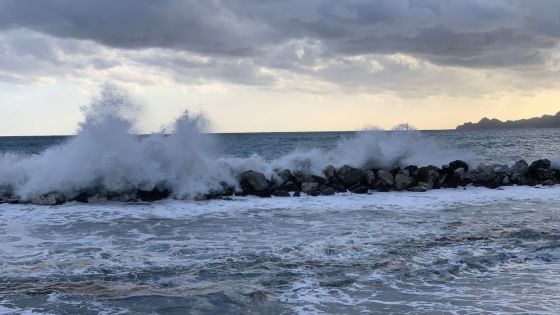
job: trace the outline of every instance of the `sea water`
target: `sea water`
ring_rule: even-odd
[[[0,204],[0,313],[85,314],[359,314],[443,313],[466,314],[487,313],[558,314],[560,305],[560,187],[507,187],[496,190],[473,187],[415,192],[375,192],[365,195],[344,193],[333,196],[286,198],[234,197],[230,200],[193,201],[191,195],[248,168],[271,174],[276,168],[292,168],[319,174],[326,163],[341,166],[425,164],[441,165],[459,157],[470,163],[511,163],[519,159],[554,158],[560,153],[560,130],[548,129],[467,132],[447,131],[378,131],[303,133],[218,134],[199,133],[204,122],[187,115],[179,119],[172,131],[139,137],[131,133],[129,121],[118,115],[88,115],[75,137],[0,137],[0,185],[10,185],[22,197],[53,188],[69,194],[93,184],[112,189],[149,186],[162,181],[178,191],[169,199],[151,203],[102,202],[86,204],[72,202],[52,207]]]

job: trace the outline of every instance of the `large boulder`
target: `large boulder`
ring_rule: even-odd
[[[164,199],[169,197],[170,194],[170,190],[166,188],[160,187],[154,187],[153,189],[149,190],[140,190],[142,189],[137,190],[137,197],[141,200],[147,202],[151,202]],[[88,198],[88,202],[94,202],[96,198]]]
[[[454,161],[449,163],[449,167],[454,171],[457,169],[462,168],[466,171],[470,170],[468,164],[464,161],[460,160],[456,160]]]
[[[403,169],[403,174],[411,176],[415,178],[419,175],[418,174],[419,168],[415,165],[409,165]]]
[[[319,190],[320,186],[319,183],[315,182],[303,182],[301,186],[301,191],[307,194],[307,195],[316,196],[320,195],[321,191]]]
[[[381,191],[387,191],[391,189],[395,184],[395,180],[393,175],[389,172],[384,170],[379,170],[376,175],[377,180],[376,183],[376,188]]]
[[[31,200],[31,203],[35,205],[45,206],[49,206],[60,205],[66,202],[66,199],[64,194],[60,192],[53,191],[48,193],[42,194],[36,197]]]
[[[250,170],[241,173],[239,181],[240,186],[244,194],[261,196],[263,197],[270,196],[270,192],[269,190],[270,184],[266,178],[264,174]]]
[[[395,186],[396,190],[400,191],[405,190],[414,186],[416,181],[415,180],[412,176],[407,175],[403,173],[400,173],[395,176]]]
[[[332,165],[328,165],[324,170],[323,172],[326,178],[329,179],[333,178],[336,174],[336,170],[334,166]]]
[[[533,161],[529,167],[529,171],[533,171],[532,170],[541,168],[542,169],[550,169],[551,165],[551,164],[550,160],[546,159],[540,159],[540,160]]]
[[[486,185],[493,182],[497,175],[495,169],[497,165],[480,164],[476,169],[472,170],[467,173],[467,178],[471,181],[477,185]]]
[[[315,182],[322,186],[328,185],[329,181],[327,178],[320,176],[314,175],[310,175],[306,177],[305,181],[308,182]]]
[[[364,194],[368,193],[369,190],[368,187],[367,187],[363,185],[358,185],[350,189],[351,192],[357,194]]]
[[[338,177],[343,185],[347,187],[352,187],[362,183],[365,181],[366,174],[363,170],[345,165],[339,169],[337,173]]]
[[[321,195],[328,196],[333,195],[337,192],[336,191],[333,187],[325,187],[325,188],[321,190]]]
[[[440,169],[432,165],[428,166],[422,167],[418,169],[417,180],[420,183],[424,183],[423,187],[424,186],[430,189],[435,188],[433,187],[438,188],[439,182],[439,178],[440,174],[439,173]]]
[[[552,177],[552,173],[550,169],[551,165],[551,162],[547,159],[542,159],[540,160],[535,161],[529,166],[528,170],[529,176],[533,179],[539,181],[544,181],[551,180]]]
[[[466,177],[466,172],[464,168],[460,167],[450,172],[452,173],[448,173],[442,185],[443,188],[456,188],[460,186],[463,186],[467,184]]]
[[[527,182],[526,177],[528,173],[529,170],[529,166],[526,161],[522,160],[520,160],[515,163],[511,168],[512,175],[511,176],[511,180],[519,184],[524,184]]]
[[[373,170],[368,170],[366,171],[365,172],[365,180],[369,187],[373,186],[375,184],[376,178],[375,174]]]

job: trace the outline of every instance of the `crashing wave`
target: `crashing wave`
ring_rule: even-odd
[[[354,137],[339,141],[333,149],[327,150],[313,149],[299,150],[271,160],[255,155],[245,158],[220,156],[212,149],[216,147],[215,139],[205,134],[208,130],[208,120],[202,115],[192,115],[186,112],[173,123],[168,131],[139,137],[134,128],[138,106],[127,93],[108,85],[84,110],[85,119],[79,126],[78,134],[66,142],[35,155],[0,154],[0,189],[4,195],[8,194],[20,200],[30,200],[51,191],[61,192],[68,200],[84,194],[121,194],[138,191],[166,191],[165,195],[180,199],[192,198],[229,187],[240,191],[240,176],[249,169],[263,174],[269,182],[281,178],[279,170],[289,170],[293,173],[322,176],[325,169],[329,165],[338,170],[344,166],[367,170],[390,170],[411,165],[442,165],[460,158],[471,164],[476,161],[476,157],[469,153],[443,148],[406,124],[400,125],[390,132],[372,129],[356,132]]]

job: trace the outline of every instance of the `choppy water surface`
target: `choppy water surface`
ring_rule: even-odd
[[[0,313],[19,313],[25,310],[42,313],[69,314],[167,313],[171,314],[322,313],[415,313],[452,312],[460,314],[487,312],[557,314],[560,310],[560,220],[559,187],[543,189],[511,187],[504,190],[476,188],[415,193],[375,193],[371,195],[341,195],[330,197],[273,198],[267,199],[243,198],[213,202],[167,201],[150,204],[70,204],[54,207],[37,207],[25,205],[0,205]]]
[[[457,131],[453,130],[441,131],[422,131],[422,136],[449,150],[460,150],[471,153],[481,162],[502,163],[512,163],[519,159],[535,160],[541,158],[552,158],[560,155],[560,129],[513,129],[505,130]],[[223,134],[215,134],[206,137],[215,139],[216,149],[220,155],[225,156],[246,158],[254,154],[258,155],[268,160],[272,160],[295,151],[303,151],[311,149],[330,150],[336,146],[337,142],[354,137],[356,132],[290,132],[286,133]],[[45,137],[0,137],[0,153],[14,153],[37,154],[52,146],[61,144],[72,138],[67,136],[47,136]]]

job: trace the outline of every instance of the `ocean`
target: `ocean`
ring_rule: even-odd
[[[359,166],[367,161],[380,166],[398,164],[438,165],[460,158],[472,165],[480,163],[512,163],[520,159],[550,158],[556,166],[560,152],[560,129],[468,131],[378,131],[299,133],[198,134],[192,124],[177,123],[174,134],[143,136],[130,135],[116,122],[84,126],[77,137],[0,137],[0,185],[12,185],[22,197],[54,188],[69,194],[94,182],[113,189],[133,185],[149,185],[164,180],[178,191],[171,198],[151,203],[102,201],[88,204],[73,202],[51,207],[0,203],[0,314],[353,314],[462,314],[495,313],[520,314],[559,314],[560,303],[560,187],[505,187],[498,189],[472,187],[414,192],[374,192],[364,195],[341,193],[331,196],[288,198],[233,197],[229,200],[195,201],[188,197],[241,170],[254,169],[266,174],[283,167],[317,173],[327,164]]]

